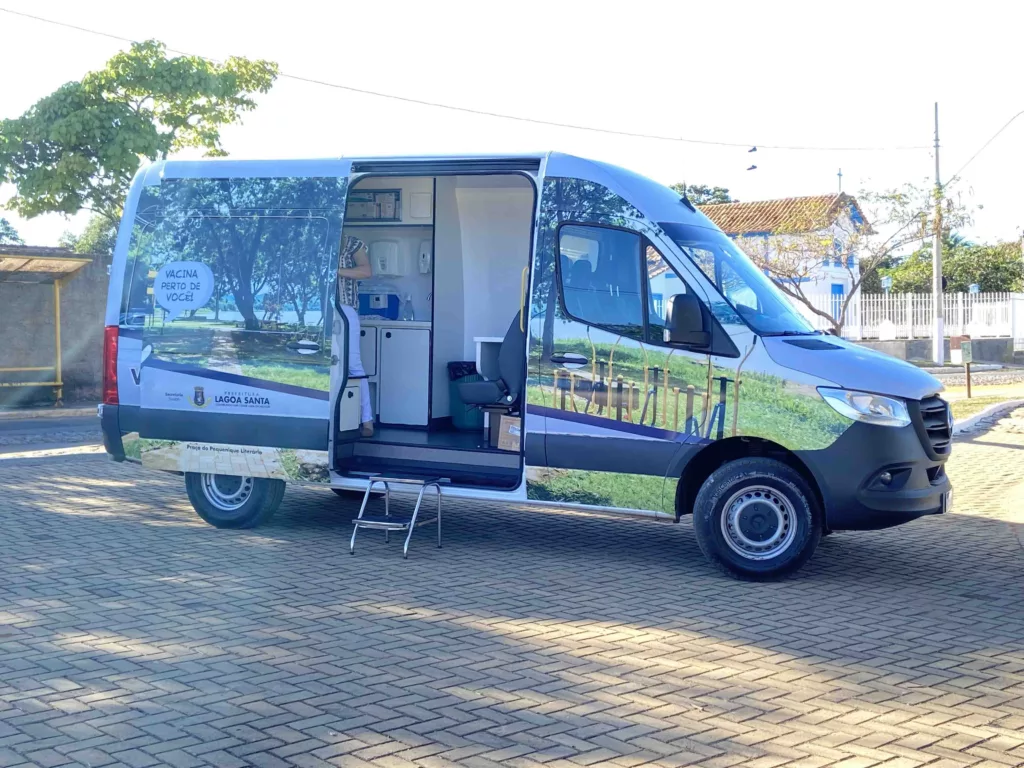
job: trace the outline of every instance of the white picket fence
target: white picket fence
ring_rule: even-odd
[[[842,332],[845,337],[853,339],[900,339],[929,338],[931,334],[933,298],[930,294],[864,294],[853,298],[848,308]],[[945,329],[948,336],[969,335],[975,338],[996,337],[1011,337],[1024,340],[1024,293],[984,293],[980,294],[952,293],[943,295]],[[838,315],[840,307],[832,296],[822,295],[811,298],[816,308],[834,316]],[[831,327],[826,319],[808,312],[805,307],[803,313],[821,331]]]

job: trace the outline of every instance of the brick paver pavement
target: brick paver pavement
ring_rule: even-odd
[[[180,478],[109,463],[95,456],[0,461],[0,765],[252,766],[381,765],[570,765],[841,766],[845,768],[1024,764],[1024,550],[1022,544],[1024,413],[991,431],[959,440],[950,469],[957,487],[957,513],[883,532],[838,534],[825,540],[810,564],[792,580],[773,584],[740,583],[719,575],[702,560],[689,526],[473,503],[449,503],[444,550],[432,548],[429,528],[418,532],[408,562],[377,533],[364,534],[355,558],[346,549],[355,504],[321,489],[290,489],[280,514],[263,530],[222,532],[202,524],[187,505]]]

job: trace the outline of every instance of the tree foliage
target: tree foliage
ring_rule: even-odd
[[[0,244],[14,244],[19,245],[24,244],[23,240],[14,226],[10,224],[8,220],[4,218],[0,218]]]
[[[737,242],[748,254],[754,263],[774,280],[781,290],[830,324],[836,333],[841,333],[851,301],[866,280],[872,277],[882,266],[892,264],[909,249],[920,247],[932,237],[937,227],[946,234],[970,222],[970,208],[958,197],[948,197],[941,201],[941,215],[936,216],[936,190],[932,186],[907,184],[902,187],[881,192],[861,192],[856,199],[843,195],[837,207],[814,211],[802,217],[794,216],[784,229],[766,238],[742,238]],[[823,264],[842,271],[850,278],[850,289],[837,306],[819,306],[813,298],[821,293],[812,289],[825,278],[822,273]]]
[[[258,330],[266,320],[279,320],[282,312],[291,309],[299,316],[299,326],[307,325],[307,313],[314,308],[321,312],[314,325],[322,323],[332,277],[330,256],[338,251],[346,180],[335,178],[298,178],[174,179],[144,189],[129,249],[138,281],[130,286],[130,307],[143,307],[149,304],[147,275],[171,261],[202,262],[210,267],[215,278],[213,302],[215,317],[219,317],[222,298],[230,295],[248,330]]]
[[[91,217],[81,235],[76,235],[70,232],[66,232],[59,238],[59,245],[80,254],[102,256],[107,263],[111,262],[117,235],[117,227],[104,217],[96,215]]]
[[[1024,290],[1024,263],[1019,242],[998,243],[993,245],[979,245],[947,239],[943,247],[943,274],[947,281],[946,292],[968,292],[970,285],[977,284],[982,292],[1018,292]],[[932,289],[932,254],[930,246],[917,250],[889,268],[880,270],[881,274],[893,277],[892,291],[899,293],[930,293]]]
[[[731,197],[728,188],[720,187],[713,187],[706,185],[689,185],[685,183],[675,183],[669,187],[681,195],[685,195],[694,205],[707,205],[736,202],[740,202]]]
[[[14,184],[18,192],[6,205],[27,218],[51,211],[72,214],[85,208],[117,224],[131,179],[144,159],[155,160],[186,148],[200,148],[209,156],[224,155],[219,129],[240,120],[242,114],[255,108],[254,94],[268,92],[277,75],[277,64],[234,56],[219,64],[194,56],[168,57],[163,44],[153,40],[136,44],[112,57],[103,69],[85,74],[81,81],[67,83],[32,106],[21,117],[0,121],[0,180]]]

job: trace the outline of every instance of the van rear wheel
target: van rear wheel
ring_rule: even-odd
[[[233,529],[254,528],[269,520],[280,505],[284,494],[285,482],[281,480],[202,473],[186,473],[186,489],[192,506],[203,520],[215,527]]]
[[[697,542],[708,560],[731,575],[749,580],[767,580],[779,578],[795,572],[810,558],[822,535],[822,522],[815,495],[804,478],[793,468],[779,461],[765,458],[747,458],[728,462],[710,475],[702,486],[695,501],[693,519]]]

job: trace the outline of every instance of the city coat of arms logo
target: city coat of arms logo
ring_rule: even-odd
[[[193,397],[189,399],[194,406],[200,408],[205,407],[208,403],[205,397],[204,387],[195,385]]]

